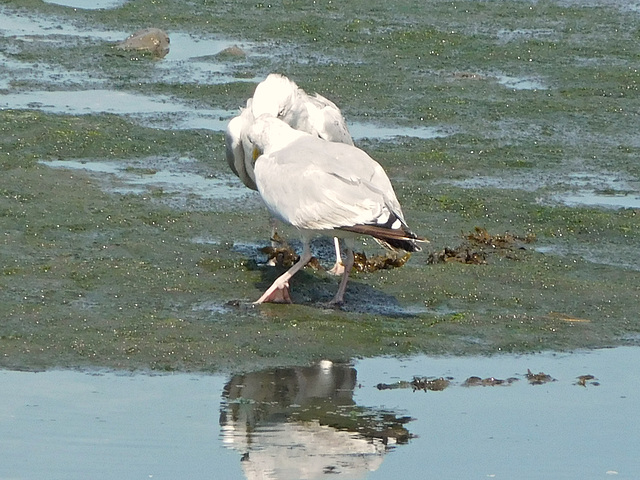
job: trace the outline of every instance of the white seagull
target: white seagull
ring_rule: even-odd
[[[427,241],[409,230],[390,181],[382,167],[363,151],[351,145],[329,142],[311,134],[295,130],[281,120],[264,114],[255,120],[248,134],[249,141],[260,154],[255,162],[254,171],[258,190],[270,213],[275,217],[300,230],[304,246],[300,260],[276,280],[255,303],[272,302],[291,302],[288,290],[290,278],[312,259],[309,242],[316,233],[326,233],[344,238],[346,242],[346,260],[339,288],[331,304],[342,304],[350,271],[354,262],[352,243],[357,234],[368,234],[389,249],[411,252],[421,250],[417,242]]]
[[[319,137],[325,140],[353,145],[353,141],[341,112],[335,104],[319,94],[309,95],[294,82],[285,76],[278,74],[271,74],[255,88],[251,110],[255,119],[264,114],[269,114],[282,120],[293,128]]]
[[[337,142],[354,145],[345,120],[338,107],[332,102],[319,94],[309,95],[294,82],[281,74],[271,74],[256,87],[253,98],[247,100],[246,107],[241,109],[241,113],[230,121],[225,132],[226,156],[228,164],[232,170],[249,189],[257,190],[254,172],[255,159],[252,155],[253,146],[247,138],[247,134],[255,119],[265,113],[281,119],[293,128],[332,142]],[[330,272],[339,275],[343,270],[338,240],[334,236],[334,245],[336,253],[336,262]]]

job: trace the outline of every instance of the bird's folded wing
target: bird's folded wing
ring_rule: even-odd
[[[367,224],[385,224],[393,211],[401,219],[402,213],[391,184],[380,165],[359,149],[307,137],[281,150],[260,157],[256,163],[255,170],[258,188],[267,206],[272,213],[286,222],[303,229],[325,230],[347,226]]]
[[[353,145],[353,141],[348,129],[346,122],[340,110],[333,102],[318,94],[313,97],[309,97],[307,108],[311,122],[316,128],[318,136],[325,140]]]

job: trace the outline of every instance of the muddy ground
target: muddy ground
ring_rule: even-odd
[[[418,353],[485,354],[636,344],[640,342],[640,211],[638,13],[623,2],[335,1],[135,1],[110,9],[86,10],[32,0],[4,1],[0,26],[0,169],[0,366],[11,368],[94,367],[172,371],[236,371],[268,366],[302,364],[315,360]],[[308,268],[292,280],[293,305],[252,305],[279,271],[266,265],[259,249],[268,244],[270,225],[259,199],[230,174],[224,156],[223,127],[264,76],[273,71],[287,74],[305,89],[332,98],[363,134],[355,142],[386,167],[412,229],[432,241],[401,268],[353,273],[342,310],[324,308],[339,283],[327,273]],[[114,49],[114,44],[136,30],[151,26],[164,29],[171,38],[171,52],[163,59]],[[193,189],[189,179],[176,188],[176,174],[211,182],[211,192]],[[330,265],[330,248],[318,243],[317,254],[323,264]],[[371,240],[364,240],[368,256],[382,253]],[[236,44],[246,55],[217,54]],[[400,135],[375,136],[385,126]],[[174,179],[157,179],[168,170]],[[486,231],[486,242],[473,236]]]

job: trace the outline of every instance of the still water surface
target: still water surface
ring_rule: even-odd
[[[323,362],[311,367],[281,368],[230,376],[213,376],[190,374],[157,375],[63,371],[31,372],[1,371],[0,422],[0,479],[103,479],[166,478],[283,479],[348,478],[387,479],[391,477],[452,479],[473,478],[534,479],[637,478],[640,467],[637,451],[640,444],[640,388],[637,381],[638,348],[618,348],[591,352],[483,357],[451,357],[373,358],[342,365]],[[447,378],[449,385],[438,391],[403,388],[378,389],[379,384],[395,386],[414,377]],[[465,386],[465,381],[470,377],[511,379],[511,383],[494,386]],[[533,386],[526,376],[527,370],[550,375],[555,381]],[[576,377],[593,375],[581,385]]]

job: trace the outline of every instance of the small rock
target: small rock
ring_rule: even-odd
[[[233,45],[224,49],[215,55],[220,58],[245,58],[247,55],[245,51],[237,45]]]
[[[157,57],[161,58],[167,55],[169,52],[170,37],[162,30],[157,28],[146,28],[135,32],[126,39],[116,45],[116,48],[123,50],[146,51]]]

